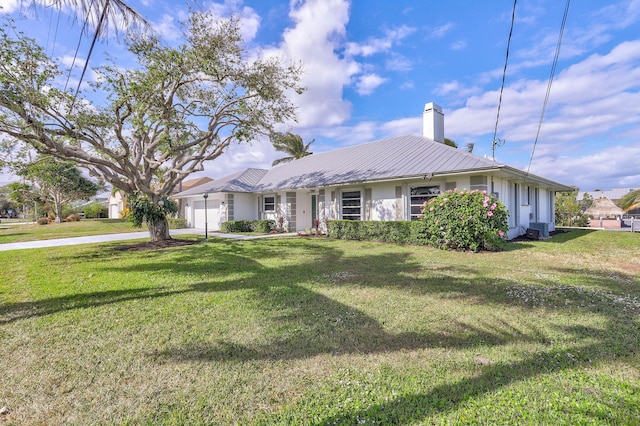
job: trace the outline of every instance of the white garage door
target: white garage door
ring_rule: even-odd
[[[208,226],[207,225],[209,231],[216,231],[220,230],[220,200],[209,200],[207,203],[207,212],[206,219]],[[204,201],[196,201],[194,204],[194,227],[200,229],[205,229],[205,214]]]

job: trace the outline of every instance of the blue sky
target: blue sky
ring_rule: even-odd
[[[433,101],[442,106],[445,114],[445,136],[456,141],[462,147],[472,141],[475,155],[490,155],[513,5],[513,1],[453,1],[445,2],[369,0],[252,0],[200,1],[132,0],[128,3],[145,16],[168,43],[178,43],[179,21],[186,18],[189,8],[209,8],[222,17],[235,13],[242,17],[243,35],[253,53],[272,54],[303,63],[305,94],[293,100],[299,107],[298,121],[283,128],[301,134],[304,140],[316,139],[311,150],[318,152],[405,134],[421,134],[423,104]],[[572,0],[554,80],[530,172],[585,190],[631,187],[640,188],[640,0]],[[526,171],[531,157],[566,2],[557,0],[519,0],[517,7],[497,136],[506,142],[496,150],[496,160]],[[28,7],[30,1],[0,0],[0,4],[26,34],[49,46],[48,50],[68,63],[75,50],[81,28],[71,12],[62,14],[55,32],[58,14]],[[217,178],[247,167],[267,168],[280,155],[267,143],[258,140],[254,144],[235,146],[208,166],[205,174]],[[105,50],[124,65],[132,63],[123,46],[115,37],[99,42],[89,64],[93,67],[103,64]],[[86,58],[90,41],[86,37],[81,41],[80,58]],[[8,181],[7,175],[0,175],[0,181]]]

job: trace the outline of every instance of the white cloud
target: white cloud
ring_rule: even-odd
[[[160,20],[152,23],[152,27],[155,33],[161,38],[167,41],[176,41],[182,39],[182,31],[176,19],[175,15],[163,14]]]
[[[411,71],[413,67],[411,61],[406,57],[396,53],[392,53],[390,58],[386,60],[385,65],[385,69],[391,71],[395,71],[406,72]]]
[[[21,1],[19,0],[0,0],[0,13],[12,13],[18,10],[20,6]]]
[[[467,42],[465,41],[460,40],[450,44],[450,48],[453,50],[460,50],[464,49],[467,45]]]
[[[438,27],[436,27],[430,30],[427,38],[431,39],[438,38],[442,38],[454,28],[455,28],[455,24],[450,22],[448,23]]]
[[[346,44],[345,54],[349,56],[362,56],[367,57],[379,53],[388,51],[396,44],[416,31],[415,28],[403,25],[398,28],[384,31],[385,35],[383,38],[369,38],[366,42],[360,43],[350,42]]]
[[[587,191],[599,188],[632,187],[640,187],[640,174],[638,174],[638,158],[640,158],[640,142],[633,145],[603,146],[599,152],[579,157],[557,156],[534,158],[530,172],[561,182],[577,186],[581,189]]]
[[[383,78],[376,74],[367,74],[360,77],[356,86],[357,92],[361,95],[368,95],[374,92],[377,87],[384,83],[387,79]]]
[[[339,125],[349,118],[352,105],[343,98],[343,89],[351,83],[351,79],[360,72],[360,65],[351,59],[339,57],[336,52],[342,45],[346,32],[346,25],[349,19],[349,3],[345,0],[309,0],[303,3],[294,2],[289,15],[295,25],[285,31],[280,45],[264,52],[265,56],[275,56],[303,63],[304,73],[301,84],[308,89],[301,95],[293,98],[299,108],[298,125],[304,127]]]

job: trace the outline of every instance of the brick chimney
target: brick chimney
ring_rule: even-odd
[[[440,106],[432,102],[426,104],[423,114],[423,136],[437,142],[444,143],[444,115]]]

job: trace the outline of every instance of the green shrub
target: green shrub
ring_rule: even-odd
[[[421,220],[426,224],[426,232],[429,244],[442,249],[465,250],[471,250],[475,252],[482,250],[497,250],[502,248],[508,228],[507,219],[507,210],[503,204],[485,191],[475,191],[448,191],[430,200],[424,204]]]
[[[85,218],[96,218],[107,217],[108,210],[106,206],[98,202],[92,202],[84,207]]]
[[[159,222],[178,212],[178,204],[174,201],[164,196],[158,200],[154,201],[144,194],[137,193],[129,195],[127,199],[130,212],[127,219],[132,222],[134,227],[139,228],[145,222],[154,224]]]
[[[168,222],[170,230],[171,229],[180,229],[187,228],[187,220],[184,218],[168,218]]]
[[[269,233],[271,230],[276,228],[275,221],[271,220],[234,220],[221,223],[221,232],[229,233],[248,232]]]
[[[397,243],[426,244],[426,235],[424,235],[425,225],[419,221],[415,222],[403,221],[362,221],[340,220],[332,220],[328,222],[328,236],[339,239],[366,240]]]

